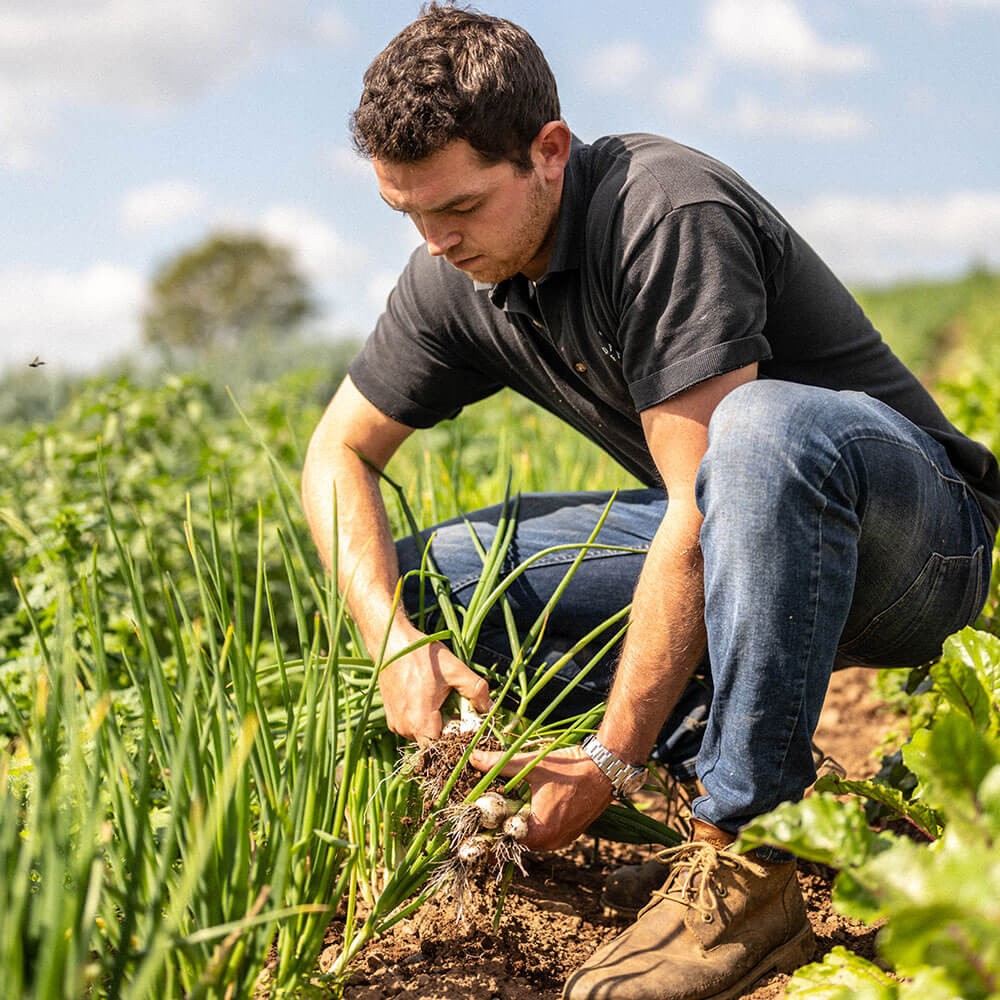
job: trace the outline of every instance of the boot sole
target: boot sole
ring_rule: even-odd
[[[807,923],[797,935],[781,946],[770,953],[749,973],[723,993],[714,994],[703,1000],[737,1000],[758,980],[768,973],[777,972],[790,974],[811,961],[815,952],[815,940],[811,926]]]

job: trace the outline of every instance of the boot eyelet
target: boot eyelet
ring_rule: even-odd
[[[720,898],[725,898],[728,894],[728,889],[724,886],[717,886],[716,889],[716,895]]]
[[[713,914],[706,912],[702,914],[702,919],[704,923],[712,923],[714,919]]]

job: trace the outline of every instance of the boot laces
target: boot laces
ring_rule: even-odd
[[[645,909],[655,906],[661,900],[675,901],[698,912],[706,922],[712,922],[719,908],[719,900],[729,893],[724,881],[726,871],[733,872],[746,869],[750,866],[745,859],[702,841],[696,841],[660,852],[659,858],[670,866],[668,875],[662,887],[654,891],[650,902]]]

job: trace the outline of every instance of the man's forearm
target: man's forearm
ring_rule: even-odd
[[[705,649],[703,565],[697,537],[701,519],[695,507],[679,505],[669,510],[653,541],[634,595],[631,623],[598,737],[607,747],[624,759],[639,763],[648,758],[662,726],[682,694]]]
[[[330,571],[335,553],[339,586],[369,650],[378,650],[390,622],[405,623],[405,616],[402,607],[392,608],[399,572],[395,548],[377,479],[377,474],[344,446],[340,455],[306,463],[303,473],[303,503],[310,528],[324,565]],[[335,523],[338,537],[334,538]]]
[[[311,531],[328,570],[336,557],[338,583],[370,654],[377,656],[385,648],[379,683],[389,727],[402,736],[421,740],[437,738],[442,728],[440,707],[454,688],[480,711],[487,711],[490,704],[488,684],[439,642],[420,644],[423,634],[410,622],[401,603],[396,603],[399,565],[376,472],[357,455],[356,449],[377,462],[386,462],[406,433],[373,413],[346,382],[312,438],[303,471],[302,498]],[[368,421],[355,420],[356,434],[344,433],[351,425],[352,406],[368,410]],[[373,422],[386,431],[380,435],[363,433]]]
[[[597,734],[602,743],[624,760],[638,763],[647,759],[663,723],[677,701],[701,657],[704,646],[702,565],[697,541],[700,517],[691,499],[686,517],[680,503],[665,519],[653,541],[634,597],[632,621],[605,715]],[[528,845],[541,849],[558,849],[584,831],[605,809],[612,795],[611,784],[579,746],[555,750],[537,763],[527,780],[533,792]],[[529,753],[515,756],[501,773],[508,776],[518,773],[532,757]],[[484,770],[495,764],[497,755],[478,754],[474,764]]]

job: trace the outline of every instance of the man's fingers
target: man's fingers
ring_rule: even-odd
[[[434,742],[440,738],[442,730],[442,722],[440,713],[436,713],[413,726],[413,738],[421,749],[427,745]]]
[[[431,712],[418,715],[414,713],[400,715],[395,712],[390,712],[387,703],[386,720],[389,730],[405,739],[413,739],[422,748],[428,744],[439,739],[442,731],[442,721],[440,712]]]
[[[553,832],[532,813],[528,813],[527,817],[528,831],[527,835],[521,843],[527,850],[552,850],[563,846],[557,831],[554,838]]]
[[[448,650],[444,648],[438,664],[441,679],[447,686],[455,690],[479,712],[486,713],[491,706],[488,683]]]
[[[475,768],[484,773],[492,769],[502,756],[502,752],[480,750],[476,750],[470,755],[469,763]],[[504,777],[511,777],[517,774],[533,759],[533,754],[514,754],[498,773]]]
[[[476,711],[485,714],[491,707],[492,703],[490,698],[488,682],[462,665],[462,671],[456,670],[449,677],[449,672],[442,672],[445,678],[457,692],[469,702]]]

